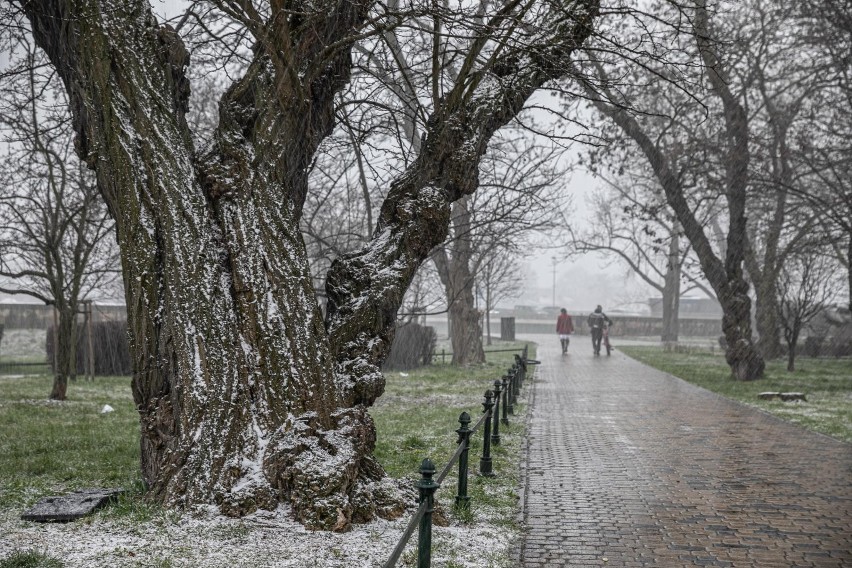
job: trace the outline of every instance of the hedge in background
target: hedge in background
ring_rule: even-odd
[[[434,328],[417,324],[413,322],[397,324],[394,340],[389,355],[383,366],[383,370],[407,370],[431,364],[435,350],[437,335]]]
[[[93,322],[92,329],[95,375],[105,376],[130,375],[132,371],[127,332],[127,325],[126,321]],[[77,374],[83,376],[86,372],[88,347],[85,327],[79,326],[77,334],[76,357]],[[54,328],[50,326],[46,335],[46,344],[47,360],[53,372],[54,350]]]

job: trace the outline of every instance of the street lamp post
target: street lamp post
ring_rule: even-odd
[[[551,305],[555,307],[556,305],[555,296],[556,298],[556,272],[557,260],[555,256],[551,258],[552,262],[553,280],[553,290],[552,303]]]

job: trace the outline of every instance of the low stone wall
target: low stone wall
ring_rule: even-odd
[[[636,316],[609,316],[613,323],[610,333],[613,337],[658,337],[662,335],[662,322],[660,318]],[[722,335],[721,320],[709,319],[679,319],[679,335],[687,337],[713,337]],[[548,322],[532,320],[515,320],[516,335],[555,333],[555,318],[553,322]],[[586,321],[587,316],[578,317],[572,316],[576,334],[588,335],[589,332]]]

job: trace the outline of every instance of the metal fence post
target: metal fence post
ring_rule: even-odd
[[[499,432],[500,417],[501,393],[502,384],[500,380],[494,380],[494,395],[495,401],[492,424],[492,432],[491,441],[494,446],[500,445],[501,440]]]
[[[458,491],[455,501],[456,508],[469,509],[469,496],[467,495],[468,477],[468,458],[470,443],[470,438],[472,431],[468,428],[471,421],[470,415],[466,412],[462,412],[459,418],[460,428],[456,430],[458,437],[458,443],[463,444],[463,448],[459,458]]]
[[[493,392],[489,389],[485,394],[485,398],[483,404],[483,411],[486,415],[483,431],[483,454],[480,459],[479,471],[481,475],[490,477],[494,475],[492,469],[492,459],[490,453],[491,436],[490,437],[493,400]]]
[[[418,568],[429,568],[431,564],[431,550],[432,516],[434,509],[434,493],[441,485],[432,479],[436,470],[434,465],[430,459],[426,458],[422,462],[420,469],[421,479],[417,482],[416,486],[420,494],[420,502],[426,501],[427,505],[419,526],[418,549]]]
[[[520,383],[522,386],[526,376],[526,359],[518,355],[515,355],[517,365],[519,370],[520,376]]]
[[[513,385],[512,390],[512,399],[510,405],[510,412],[513,413],[514,406],[517,402],[517,397],[519,389],[517,374],[517,370],[514,365],[510,368],[509,373],[510,379]]]
[[[510,374],[511,368],[504,377],[504,383],[505,397],[504,406],[507,415],[514,415],[514,381]]]
[[[501,421],[505,426],[509,425],[508,413],[509,399],[509,392],[510,388],[509,385],[508,376],[503,375],[502,380],[503,395],[502,406],[502,416]]]

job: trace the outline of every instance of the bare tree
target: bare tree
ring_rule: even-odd
[[[156,22],[146,1],[16,2],[67,89],[79,154],[95,172],[100,190],[114,217],[123,264],[134,368],[133,391],[141,422],[142,473],[153,497],[172,506],[214,502],[226,514],[240,515],[289,500],[298,519],[312,527],[343,530],[352,522],[395,512],[372,452],[376,433],[366,408],[384,391],[381,363],[388,353],[402,298],[419,265],[446,236],[453,203],[477,191],[479,162],[495,132],[513,119],[537,90],[564,75],[575,50],[587,38],[598,9],[597,1],[507,3],[477,25],[466,4],[435,10],[434,43],[452,42],[449,55],[460,62],[454,76],[433,74],[433,99],[418,152],[387,188],[366,245],[333,261],[326,279],[327,309],[324,319],[317,304],[300,225],[309,186],[310,167],[335,124],[336,98],[351,78],[353,46],[395,28],[421,26],[415,15],[421,7],[389,12],[384,4],[365,2],[304,2],[264,5],[224,0],[193,5],[218,12],[249,39],[247,70],[230,83],[219,101],[219,121],[208,146],[196,149],[187,121],[190,57],[176,29]]]
[[[119,267],[113,232],[113,223],[98,193],[94,178],[73,152],[72,134],[64,94],[58,89],[55,75],[26,40],[20,44],[27,54],[19,68],[8,70],[3,78],[0,108],[0,124],[8,152],[0,164],[0,292],[32,296],[55,308],[58,317],[56,333],[54,379],[49,398],[62,401],[66,398],[68,381],[76,378],[77,316],[82,302],[96,294],[102,294],[119,276]]]
[[[729,50],[738,61],[736,70],[744,87],[752,152],[748,213],[748,243],[745,256],[747,270],[754,285],[756,328],[759,334],[758,347],[766,358],[778,357],[780,345],[776,283],[786,259],[797,251],[817,227],[813,207],[804,207],[799,195],[807,181],[807,169],[796,155],[795,140],[811,130],[813,110],[827,84],[827,75],[820,68],[827,61],[810,47],[795,17],[797,7],[785,2],[747,2],[742,17],[747,20]]]
[[[781,271],[781,277],[778,282],[780,300],[778,316],[783,325],[784,336],[787,344],[787,370],[791,372],[795,370],[795,360],[798,341],[802,331],[814,317],[824,309],[836,295],[836,265],[830,257],[810,254],[791,257]]]
[[[623,175],[613,179],[601,174],[597,175],[606,185],[606,190],[596,193],[591,200],[592,216],[584,227],[578,227],[572,235],[572,249],[579,253],[595,252],[609,258],[614,258],[624,264],[642,281],[657,291],[662,296],[663,322],[661,338],[663,342],[678,342],[679,302],[681,295],[697,288],[710,297],[716,297],[703,280],[703,275],[692,266],[689,244],[683,242],[680,225],[667,206],[656,178],[648,179],[642,170],[642,162],[634,159]],[[688,282],[687,289],[682,289],[682,282]]]
[[[511,129],[509,135],[504,135],[493,143],[480,168],[480,190],[467,201],[454,203],[452,228],[448,240],[431,254],[446,290],[454,364],[482,363],[485,359],[482,343],[482,314],[475,308],[474,287],[484,264],[498,250],[515,253],[523,248],[533,233],[554,233],[565,227],[564,212],[568,202],[558,184],[565,171],[557,163],[563,150],[556,145],[542,143],[526,133]]]
[[[454,365],[480,364],[486,358],[482,346],[481,313],[476,309],[473,292],[481,257],[493,246],[505,246],[509,236],[519,243],[529,231],[544,230],[555,224],[565,205],[565,196],[554,187],[562,173],[558,161],[562,148],[539,134],[529,118],[520,113],[509,127],[492,141],[479,169],[479,191],[469,199],[454,202],[448,238],[430,254],[445,290]],[[463,71],[458,38],[451,30],[459,24],[446,14],[432,14],[432,27],[401,27],[385,30],[370,49],[359,48],[360,69],[367,85],[385,85],[393,95],[387,98],[372,96],[380,101],[368,113],[384,117],[383,126],[376,128],[377,120],[369,121],[370,129],[365,128],[362,120],[347,120],[358,134],[353,139],[384,137],[385,145],[400,140],[400,158],[407,160],[421,150],[421,135],[432,108],[441,105],[441,92]],[[366,172],[359,161],[359,177],[364,188],[372,183],[381,187],[381,172]],[[484,26],[488,3],[482,1],[474,7],[473,24]],[[385,168],[394,172],[394,166],[383,159]],[[374,155],[380,154],[374,142],[370,149]],[[397,9],[400,3],[392,1],[390,9]],[[405,50],[402,45],[418,47]],[[396,112],[387,114],[388,107]],[[400,169],[406,164],[395,164]]]
[[[587,50],[589,60],[581,68],[585,73],[577,78],[597,110],[609,118],[644,154],[663,188],[669,206],[676,217],[723,309],[723,329],[727,342],[726,358],[736,380],[752,380],[762,377],[765,363],[752,341],[749,287],[742,268],[747,245],[746,212],[751,154],[748,118],[743,84],[736,79],[734,62],[723,46],[724,28],[704,0],[698,0],[687,6],[660,9],[654,18],[639,19],[652,30],[661,29],[659,41],[635,42],[636,50],[624,58],[624,50],[613,52],[603,40],[591,44]],[[717,251],[697,214],[708,202],[723,203],[727,222],[725,247]],[[717,144],[690,147],[696,158],[706,157],[703,167],[691,169],[691,178],[684,178],[676,160],[682,153],[676,132],[710,134],[690,140],[722,140],[721,149]],[[651,82],[662,88],[653,99],[637,97],[637,93],[648,89]],[[634,112],[638,99],[650,104],[641,110],[645,115]]]
[[[826,99],[825,91],[836,91],[836,73],[829,72],[830,59],[816,50],[796,15],[798,8],[788,3],[748,1],[734,4],[722,2],[709,7],[695,2],[681,10],[660,10],[663,34],[671,41],[645,42],[631,52],[612,50],[590,51],[590,68],[595,69],[602,88],[586,90],[602,106],[625,118],[612,122],[652,159],[665,158],[669,170],[688,195],[687,203],[697,212],[712,201],[723,205],[723,215],[709,218],[714,234],[724,233],[727,241],[738,243],[749,281],[754,285],[757,347],[764,357],[776,357],[780,350],[776,281],[786,258],[798,250],[803,240],[818,228],[819,218],[801,196],[813,196],[806,166],[815,160],[803,160],[796,139],[828,141],[826,136],[813,137],[815,117],[850,113],[842,111],[843,106]],[[730,228],[730,190],[743,194],[745,234],[736,239],[716,221],[727,219]],[[623,169],[624,150],[622,141],[611,158],[596,161],[611,169]],[[710,243],[718,259],[730,259],[730,246]],[[657,149],[636,142],[636,134],[644,137]],[[604,129],[607,139],[619,135]],[[659,21],[649,27],[660,30]],[[685,172],[697,179],[683,178]]]
[[[821,1],[805,0],[798,5],[800,12],[796,22],[806,31],[805,37],[810,46],[827,64],[812,70],[813,74],[822,75],[825,85],[808,109],[810,116],[809,129],[799,132],[796,138],[796,157],[800,162],[799,166],[811,172],[810,182],[806,187],[796,186],[789,188],[811,204],[817,212],[818,229],[824,237],[824,244],[830,248],[847,273],[848,306],[852,310],[852,190],[852,148],[849,143],[852,133],[852,114],[848,110],[852,104],[852,72],[850,68],[850,55],[852,49],[852,7],[849,0],[829,0]]]

